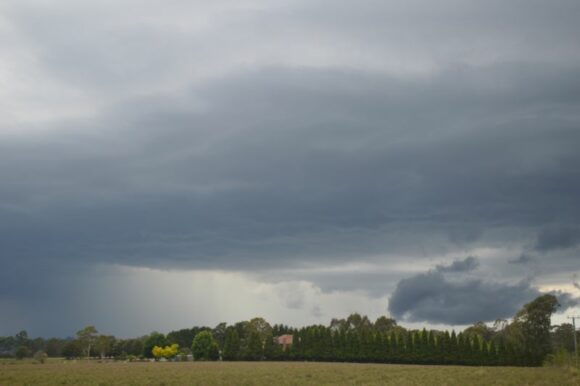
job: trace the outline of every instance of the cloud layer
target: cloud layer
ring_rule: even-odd
[[[479,304],[483,310],[470,312],[477,320],[505,314],[535,294],[535,288],[523,280],[532,262],[522,256],[533,256],[536,281],[554,286],[570,281],[564,276],[578,268],[580,216],[580,130],[580,51],[577,1],[560,0],[546,4],[540,1],[486,2],[375,2],[281,1],[149,2],[121,1],[77,2],[61,0],[48,4],[41,1],[5,1],[0,6],[0,47],[4,55],[0,67],[0,265],[0,301],[10,304],[16,316],[40,301],[55,305],[79,279],[100,265],[142,267],[169,270],[215,270],[251,274],[267,283],[286,280],[307,281],[324,291],[364,291],[373,301],[392,292],[391,313],[415,320],[445,322],[435,302]],[[449,266],[448,261],[484,250],[497,251],[493,258],[478,260],[482,269],[495,273],[505,283],[496,289],[482,281],[448,282],[446,275],[476,268],[476,259]],[[440,300],[428,298],[414,311],[412,299],[428,292],[442,294]],[[61,312],[79,321],[72,298]],[[435,265],[442,267],[420,275],[422,290],[412,275]],[[499,309],[485,302],[506,295]],[[448,322],[461,320],[460,310],[450,312]],[[27,317],[5,316],[14,325]],[[517,255],[521,264],[505,265]]]

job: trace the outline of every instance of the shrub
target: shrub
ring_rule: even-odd
[[[20,360],[24,358],[32,356],[31,350],[27,347],[25,346],[22,346],[18,347],[15,353],[15,357]]]
[[[574,354],[569,352],[563,348],[553,353],[547,355],[544,362],[544,366],[555,367],[568,367],[575,366],[575,359]]]
[[[46,361],[48,357],[47,353],[46,353],[43,351],[37,351],[34,355],[34,360],[41,364],[44,364]]]

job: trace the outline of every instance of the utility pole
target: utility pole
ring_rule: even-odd
[[[573,329],[574,345],[575,354],[576,366],[577,368],[578,366],[578,349],[577,336],[575,320],[578,319],[580,319],[580,316],[571,316],[567,318],[572,320]]]

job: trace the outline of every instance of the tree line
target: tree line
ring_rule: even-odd
[[[505,320],[498,320],[491,326],[478,322],[459,333],[434,330],[409,330],[401,326],[393,319],[383,316],[373,322],[367,317],[354,313],[343,319],[332,319],[329,325],[317,325],[295,328],[280,324],[271,325],[261,317],[229,325],[221,323],[214,327],[195,327],[172,331],[167,334],[155,332],[139,338],[119,339],[109,335],[99,334],[93,325],[78,331],[74,338],[30,339],[24,330],[12,337],[0,337],[0,355],[21,358],[44,352],[50,357],[80,358],[85,357],[110,358],[120,360],[133,360],[150,358],[175,360],[192,358],[196,360],[257,361],[261,360],[282,361],[326,361],[424,364],[444,365],[540,366],[549,353],[561,350],[572,351],[574,331],[571,325],[551,326],[551,316],[558,306],[556,298],[552,295],[543,295],[524,306],[509,323]],[[274,338],[283,335],[291,335],[293,343],[284,349]]]

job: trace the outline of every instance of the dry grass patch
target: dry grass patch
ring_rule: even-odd
[[[208,386],[215,385],[245,385],[249,386],[276,385],[390,385],[396,386],[417,385],[515,385],[519,386],[528,385],[580,386],[580,377],[577,371],[554,368],[538,368],[434,366],[390,365],[372,364],[281,362],[224,362],[190,363],[115,363],[52,361],[43,365],[30,363],[0,362],[0,386],[36,385],[89,385],[93,386],[126,385],[153,385],[157,386],[190,385]]]

